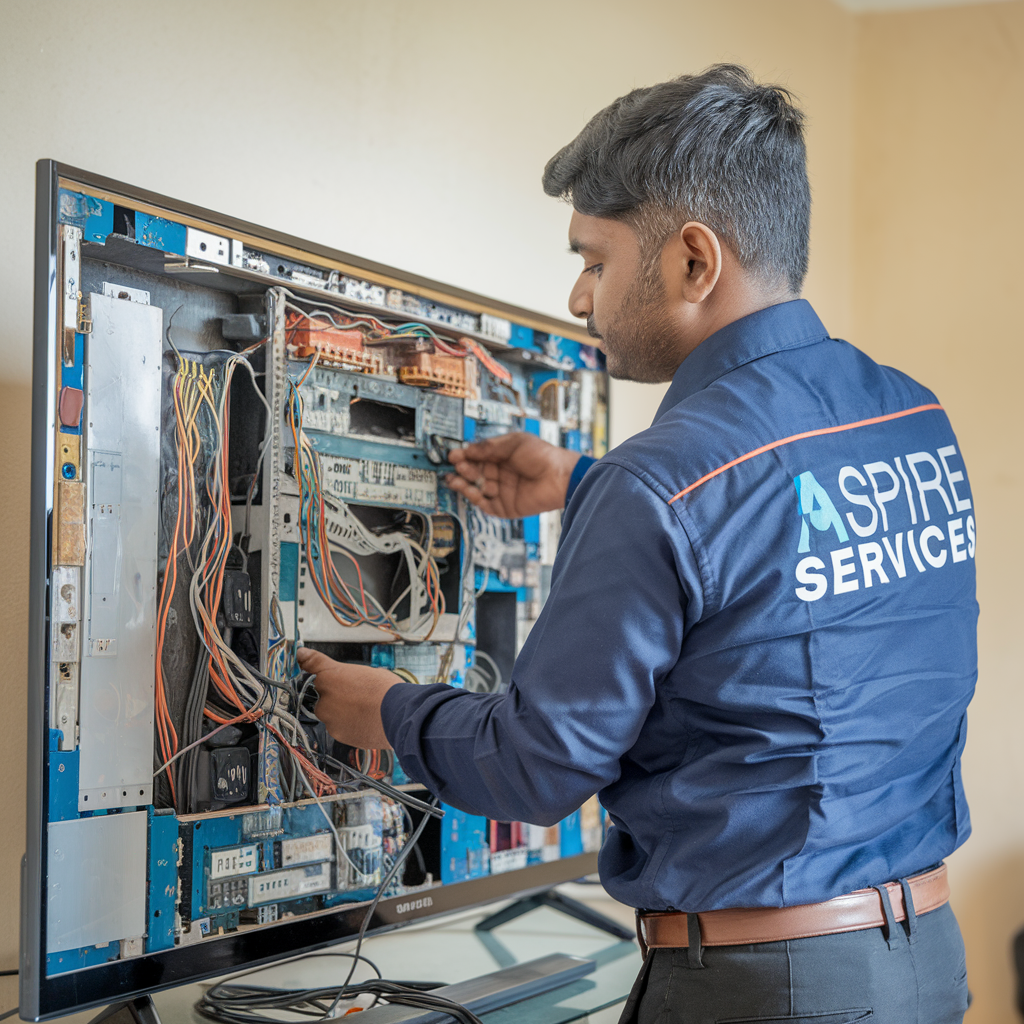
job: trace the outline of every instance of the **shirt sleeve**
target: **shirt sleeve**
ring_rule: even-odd
[[[452,806],[499,820],[518,820],[540,825],[553,825],[621,775],[620,759],[632,748],[653,704],[657,685],[678,661],[688,606],[700,592],[699,574],[683,528],[667,502],[633,472],[604,459],[585,474],[567,510],[549,597],[515,665],[507,694],[478,694],[443,685],[395,684],[385,695],[382,710],[385,732],[406,772]]]
[[[598,461],[590,456],[581,455],[574,468],[567,487],[565,502],[567,508],[574,494],[588,469]]]

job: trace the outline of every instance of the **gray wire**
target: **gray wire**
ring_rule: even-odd
[[[352,966],[342,988],[325,1016],[332,1018],[354,974],[363,941],[374,912],[382,896],[407,858],[412,849],[418,841],[430,819],[430,815],[424,814],[420,822],[395,859],[391,867],[384,877],[362,920],[357,939]],[[438,800],[434,797],[432,802],[436,808]]]

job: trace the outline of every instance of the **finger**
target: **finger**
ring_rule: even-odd
[[[497,462],[504,461],[521,442],[524,435],[520,433],[511,433],[477,442],[473,442],[458,450],[467,459],[479,462],[493,461]]]
[[[475,483],[470,483],[458,477],[453,476],[449,485],[451,489],[462,495],[472,504],[487,514],[501,518],[506,518],[507,514],[501,505],[498,496],[498,486],[496,482],[485,482],[482,489]]]
[[[471,482],[475,482],[483,474],[485,463],[467,459],[460,462],[455,467],[459,475]]]
[[[446,482],[450,488],[463,496],[474,505],[482,507],[485,500],[484,496],[476,485],[459,476],[449,475]]]
[[[321,652],[305,647],[300,647],[296,654],[297,659],[303,670],[315,674],[323,671],[338,663]]]

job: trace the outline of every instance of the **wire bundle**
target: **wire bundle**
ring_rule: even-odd
[[[377,977],[360,983],[311,989],[291,989],[252,985],[223,983],[209,990],[196,1005],[197,1012],[210,1019],[231,1024],[265,1024],[269,1021],[282,1021],[280,1017],[272,1016],[270,1011],[286,1012],[322,1020],[331,1018],[333,1005],[366,994],[374,996],[373,1006],[382,996],[387,1002],[445,1013],[460,1024],[481,1024],[480,1018],[466,1008],[430,991],[443,986],[440,982],[390,981],[383,979],[375,964],[363,957],[359,957],[377,971]]]
[[[165,775],[173,806],[182,813],[194,809],[198,757],[196,748],[228,726],[250,723],[268,731],[283,747],[293,768],[318,795],[336,791],[336,782],[318,767],[307,735],[289,709],[291,685],[264,675],[237,655],[218,624],[225,570],[233,539],[227,444],[230,386],[234,374],[240,366],[250,375],[256,393],[267,408],[267,433],[260,448],[260,464],[267,448],[274,421],[250,363],[241,355],[225,352],[223,361],[209,367],[176,351],[177,367],[172,384],[175,430],[177,506],[158,606],[156,674],[156,726],[161,763],[154,776]],[[187,596],[201,647],[184,712],[188,743],[181,745],[168,705],[163,664],[169,614],[179,582],[178,575],[182,560],[191,574]],[[213,731],[203,734],[205,719],[217,724]],[[192,756],[172,772],[171,767],[190,751]]]
[[[366,624],[385,630],[395,638],[410,642],[424,642],[433,634],[445,606],[436,559],[430,554],[433,537],[433,519],[421,514],[424,526],[419,542],[399,531],[379,537],[363,525],[340,498],[325,496],[319,454],[314,450],[302,428],[303,402],[299,389],[317,362],[314,357],[300,381],[291,381],[286,414],[294,445],[293,472],[300,491],[300,536],[310,578],[320,599],[338,623],[347,627]],[[403,554],[410,582],[387,609],[367,591],[357,556],[375,554]],[[335,551],[348,560],[355,570],[354,588],[344,579],[331,556]],[[396,612],[407,596],[411,602],[408,628],[399,626]]]
[[[473,536],[472,552],[474,564],[487,569],[500,570],[502,555],[510,537],[508,522],[483,512],[474,506],[470,506],[470,520]]]
[[[274,289],[285,298],[285,309],[310,321],[310,332],[359,329],[363,334],[363,345],[372,346],[407,341],[423,342],[428,341],[442,354],[462,358],[472,355],[498,380],[508,386],[513,382],[509,370],[496,360],[476,340],[463,336],[454,337],[439,333],[428,325],[413,321],[391,324],[369,314],[351,315],[337,307],[319,304],[310,311],[297,304],[301,300],[286,288]]]
[[[231,726],[247,725],[261,732],[261,751],[272,746],[280,751],[281,795],[292,802],[305,795],[318,806],[335,841],[339,860],[347,859],[361,878],[373,878],[351,859],[335,822],[334,800],[345,793],[369,788],[423,816],[410,836],[399,826],[381,846],[384,877],[360,927],[358,951],[379,899],[388,892],[430,818],[443,815],[439,807],[398,790],[384,781],[394,761],[390,752],[355,752],[354,764],[344,764],[313,745],[302,705],[312,681],[298,671],[293,654],[299,638],[288,640],[278,595],[269,595],[270,633],[266,675],[235,651],[232,633],[219,622],[225,571],[235,551],[246,568],[249,507],[276,421],[244,352],[185,357],[172,344],[178,363],[172,380],[175,454],[166,472],[171,492],[164,504],[173,520],[158,604],[157,715],[159,765],[153,775],[164,778],[176,811],[195,811],[200,746]],[[382,626],[399,639],[416,642],[431,636],[445,607],[437,561],[433,556],[433,518],[410,512],[401,528],[380,534],[364,525],[342,500],[324,496],[319,458],[302,431],[302,405],[298,390],[317,362],[314,356],[300,381],[290,380],[286,415],[295,443],[295,471],[300,487],[303,550],[315,584],[334,600],[325,602],[342,624],[369,623]],[[341,1000],[362,993],[450,1013],[457,1021],[478,1021],[473,1014],[430,993],[429,987],[373,980],[351,985],[356,959],[345,984],[330,991],[331,1004],[323,1004],[324,996],[216,987],[206,995],[199,1011],[215,1019],[234,1022],[275,1020],[260,1009],[293,1009],[301,1015],[333,1016]],[[267,427],[247,495],[244,539],[234,543],[227,443],[232,379],[241,367],[267,411]],[[172,604],[185,593],[200,644],[188,692],[180,737],[169,705],[163,661]],[[371,554],[401,554],[409,577],[408,585],[387,608],[365,591],[357,557]],[[449,678],[455,645],[472,613],[472,601],[463,600],[454,636],[442,660],[440,678]],[[352,561],[358,586],[347,584],[334,564],[335,551]],[[460,520],[466,541],[461,586],[465,591],[471,538],[465,522]],[[408,598],[410,614],[403,630],[396,620],[397,608]],[[417,515],[422,527],[413,529]]]

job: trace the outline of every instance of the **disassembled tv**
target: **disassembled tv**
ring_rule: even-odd
[[[600,355],[577,326],[49,161],[41,161],[37,178],[29,702],[29,820],[23,880],[21,1012],[25,1018],[46,1018],[296,954],[351,937],[414,829],[429,819],[375,908],[369,932],[540,889],[594,872],[604,821],[595,799],[554,828],[490,821],[432,803],[389,751],[348,749],[333,740],[312,713],[314,691],[295,663],[298,642],[342,660],[387,667],[409,681],[496,692],[508,686],[514,658],[545,599],[559,533],[557,512],[509,522],[482,515],[444,485],[453,446],[519,429],[571,449],[601,456],[607,444],[607,380]]]

